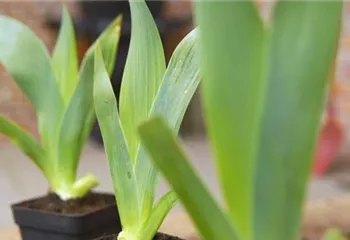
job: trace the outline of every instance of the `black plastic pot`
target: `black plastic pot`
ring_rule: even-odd
[[[163,233],[157,233],[153,239],[154,240],[185,240],[174,236]],[[95,240],[115,240],[117,239],[117,235],[113,234],[115,235],[104,236],[94,239]]]
[[[106,235],[115,234],[121,231],[121,226],[116,205],[112,204],[98,210],[80,214],[62,214],[34,209],[27,207],[28,203],[45,198],[45,197],[33,199],[15,204],[11,206],[14,219],[17,225],[19,226],[21,234],[23,240],[91,240],[97,237]],[[93,194],[115,197],[110,194],[95,193]]]

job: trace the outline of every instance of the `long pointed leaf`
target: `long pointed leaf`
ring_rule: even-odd
[[[58,85],[60,89],[63,100],[67,105],[70,100],[77,85],[78,79],[78,66],[77,49],[74,29],[73,24],[68,11],[66,7],[63,7],[62,16],[61,27],[59,33],[58,38],[52,57],[52,64],[55,74]]]
[[[278,239],[293,240],[299,237],[299,225],[306,184],[308,180],[322,110],[324,101],[325,88],[336,53],[340,27],[342,8],[342,1],[324,1],[320,2],[308,1],[279,1],[274,12],[269,55],[268,90],[262,124],[262,132],[258,157],[258,168],[256,182],[255,215],[256,225],[255,239],[264,240]]]
[[[153,239],[163,221],[175,204],[177,203],[178,199],[176,193],[171,190],[165,194],[158,202],[155,206],[152,211],[152,213],[143,227],[140,232],[139,236],[142,236],[144,240],[145,239]]]
[[[8,137],[12,142],[18,146],[21,151],[25,154],[42,170],[45,175],[47,174],[48,166],[47,162],[45,162],[45,153],[40,145],[28,132],[12,121],[3,116],[0,115],[0,132]]]
[[[253,193],[256,155],[258,150],[259,122],[262,112],[263,97],[265,82],[263,76],[264,32],[263,25],[253,1],[196,1],[196,18],[200,28],[200,40],[203,75],[203,98],[209,136],[214,154],[216,156],[222,190],[234,225],[240,239],[251,240],[253,231]]]
[[[193,30],[183,39],[175,50],[171,59],[158,93],[153,104],[150,116],[158,115],[162,116],[176,135],[178,132],[186,110],[198,86],[200,80],[199,71],[199,54],[197,34],[197,30]],[[142,203],[143,215],[143,219],[147,219],[153,206],[157,175],[157,171],[145,151],[142,145],[138,154],[136,164],[136,174],[138,177],[138,184],[141,186],[139,196]]]
[[[201,234],[206,239],[212,239],[233,240],[237,239],[235,235],[232,227],[229,221],[220,209],[189,165],[187,160],[183,152],[180,148],[175,138],[161,119],[155,118],[141,125],[139,131],[142,141],[153,161],[162,172],[178,196],[182,203],[189,213]]]
[[[42,141],[45,147],[54,145],[56,138],[56,131],[59,119],[63,110],[63,102],[58,89],[50,62],[50,57],[44,45],[28,27],[16,20],[5,16],[0,16],[0,63],[4,65],[6,69],[12,76],[19,87],[30,101],[38,112],[39,130]]]
[[[60,134],[59,150],[60,158],[60,162],[59,166],[61,171],[70,182],[74,181],[80,154],[95,120],[93,97],[94,73],[94,57],[95,43],[89,49],[83,60],[79,78],[79,82],[73,96],[65,113]],[[122,17],[118,17],[108,27],[97,40],[101,49],[104,61],[108,67],[108,73],[111,74],[115,64],[115,58],[120,35]]]
[[[130,226],[138,226],[139,220],[138,198],[137,197],[136,180],[125,137],[121,125],[117,110],[117,104],[107,71],[105,66],[100,48],[96,46],[95,55],[94,80],[94,101],[97,117],[101,130],[104,144],[112,177],[116,199],[121,220],[124,232]]]
[[[139,144],[139,138],[137,132],[137,128],[139,124],[148,118],[155,97],[159,89],[165,70],[165,59],[161,40],[156,25],[150,12],[146,4],[143,0],[137,1],[130,1],[131,17],[132,22],[130,46],[124,72],[120,93],[120,116],[132,159],[134,162],[136,158],[136,154]]]

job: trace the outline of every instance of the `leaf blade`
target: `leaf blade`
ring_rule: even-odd
[[[265,34],[264,27],[253,1],[197,1],[195,6],[196,20],[200,27],[201,65],[203,72],[202,93],[208,132],[211,144],[220,178],[221,188],[233,223],[236,228],[238,237],[249,240],[253,239],[253,191],[254,187],[255,159],[257,150],[259,121],[262,110],[262,99],[264,91],[264,84],[262,62],[262,56],[264,52],[264,42]]]
[[[62,15],[61,26],[59,31],[58,38],[52,56],[52,61],[51,61],[58,85],[64,102],[68,104],[69,101],[74,92],[76,86],[78,82],[78,65],[77,48],[74,29],[73,25],[72,20],[66,7],[64,6],[62,10]]]
[[[262,129],[257,170],[255,206],[257,210],[255,217],[256,239],[282,239],[291,240],[299,237],[300,220],[306,185],[308,178],[322,109],[327,78],[334,60],[336,53],[341,17],[341,2],[309,2],[279,1],[276,6],[271,36],[269,57],[268,88],[265,112],[262,119]],[[325,14],[328,16],[322,19],[318,16]],[[276,224],[281,227],[276,229]]]
[[[231,224],[201,182],[189,165],[184,154],[180,148],[175,138],[161,119],[155,118],[141,125],[139,131],[143,144],[152,158],[154,164],[158,167],[177,194],[182,203],[189,213],[197,228],[205,239],[237,239]]]
[[[79,77],[79,81],[67,109],[64,114],[61,127],[59,143],[60,165],[59,163],[60,172],[64,173],[69,180],[71,182],[75,181],[80,154],[88,136],[96,119],[94,109],[93,97],[94,75],[94,62],[96,42],[99,42],[103,58],[107,66],[107,71],[110,76],[115,64],[115,58],[119,41],[122,17],[117,17],[106,29],[89,49],[84,57]]]
[[[130,1],[131,19],[132,23],[130,44],[122,81],[120,93],[120,115],[132,160],[135,161],[140,141],[137,132],[138,125],[143,121],[148,118],[151,107],[160,85],[165,71],[165,59],[161,40],[155,22],[144,0],[139,1]]]
[[[95,50],[94,79],[94,103],[97,117],[100,127],[111,174],[113,181],[114,190],[116,198],[123,229],[123,231],[138,226],[139,220],[139,213],[136,180],[126,141],[118,114],[117,109],[117,103],[102,56],[101,49],[97,46]]]
[[[18,146],[21,151],[31,159],[32,159],[35,164],[40,168],[46,176],[48,168],[44,158],[45,152],[37,141],[29,133],[14,122],[8,119],[4,116],[0,114],[0,132],[8,137],[14,144]]]
[[[58,89],[50,62],[50,58],[46,48],[42,42],[30,29],[20,22],[9,17],[4,16],[0,16],[0,46],[0,62],[4,65],[6,69],[12,76],[19,87],[35,108],[38,113],[38,122],[41,139],[45,148],[51,149],[51,147],[55,141],[58,122],[63,110],[63,102]]]
[[[171,58],[158,93],[155,99],[149,116],[162,116],[176,135],[177,135],[186,110],[200,82],[199,67],[199,57],[197,33],[197,28],[188,34],[180,43],[176,48]],[[158,178],[158,174],[157,170],[142,146],[141,146],[137,156],[135,169],[138,180],[138,184],[141,186],[139,196],[142,203],[143,215],[143,219],[147,219],[153,206],[156,183]]]
[[[139,236],[143,239],[153,239],[159,228],[162,223],[167,215],[176,203],[177,203],[178,199],[176,194],[174,191],[170,190],[165,195],[164,194],[155,206],[152,211],[151,215],[140,231],[140,232]]]

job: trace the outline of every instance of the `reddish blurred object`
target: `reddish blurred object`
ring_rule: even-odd
[[[328,103],[327,113],[326,120],[322,128],[319,136],[319,140],[317,148],[316,156],[313,168],[313,173],[318,176],[324,175],[331,165],[337,155],[344,138],[344,133],[343,128],[339,121],[337,120],[335,110],[335,101],[334,92],[332,92]]]

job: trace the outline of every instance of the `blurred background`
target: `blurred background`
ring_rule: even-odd
[[[346,2],[345,7],[342,36],[340,43],[334,80],[325,109],[320,138],[315,157],[315,172],[319,176],[310,176],[309,199],[318,199],[347,193],[350,183],[350,79],[350,2]],[[9,205],[20,200],[46,194],[48,190],[46,181],[39,170],[15,147],[4,136],[0,135],[0,231],[13,225]],[[130,15],[127,1],[98,1],[72,2],[67,3],[75,24],[80,60],[89,46],[109,23],[114,17],[123,12],[124,20],[121,40],[119,47],[116,65],[112,80],[116,95],[119,96],[119,90],[130,38]],[[216,197],[220,200],[220,196],[208,146],[205,136],[205,131],[200,102],[200,97],[198,92],[194,97],[186,114],[180,133],[183,142],[193,164]],[[11,16],[25,23],[44,41],[50,51],[53,49],[59,28],[61,7],[60,2],[18,1],[0,1],[0,14]],[[167,60],[178,43],[193,27],[190,1],[149,1],[148,5],[157,23],[163,43]],[[6,71],[0,65],[0,112],[8,116],[36,135],[36,116],[32,108]],[[105,157],[98,125],[96,125],[85,150],[79,169],[79,173],[92,172],[100,179],[101,183],[97,189],[103,191],[112,191],[112,185]],[[265,21],[269,21],[269,15],[273,2],[257,2]],[[166,182],[160,181],[159,195],[165,192],[167,188]],[[173,211],[182,211],[180,206]]]

